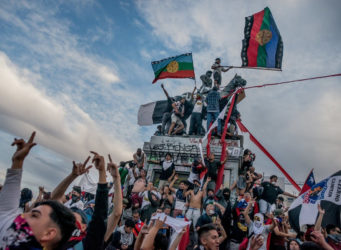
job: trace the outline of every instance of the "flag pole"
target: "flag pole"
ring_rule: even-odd
[[[231,68],[229,69],[233,68],[246,69],[264,70],[277,71],[282,71],[282,69],[274,68],[257,67],[252,67],[236,66],[220,66],[222,67]]]

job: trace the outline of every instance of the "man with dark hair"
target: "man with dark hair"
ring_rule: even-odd
[[[84,204],[82,200],[81,199],[81,187],[79,186],[73,186],[73,188],[71,194],[71,199],[67,201],[64,205],[69,208],[73,207],[77,207],[78,209],[83,210],[84,206]]]
[[[135,236],[136,237],[137,237],[140,231],[144,224],[144,222],[142,222],[140,218],[141,214],[140,210],[139,209],[135,209],[132,214],[134,223],[135,223],[134,226],[133,232]]]
[[[175,166],[172,159],[172,155],[168,152],[167,152],[164,160],[160,161],[152,160],[150,160],[147,162],[161,165],[161,173],[160,177],[159,186],[157,187],[161,188],[166,182],[170,182],[171,177],[173,177],[175,173]]]
[[[214,70],[213,75],[214,81],[214,85],[218,87],[220,87],[222,79],[221,74],[221,72],[226,72],[231,68],[229,67],[225,68],[219,64],[221,63],[221,58],[216,58],[214,63],[211,68],[212,69]]]
[[[203,225],[198,231],[198,237],[200,246],[194,249],[196,250],[201,250],[199,249],[210,250],[218,250],[221,242],[216,226],[213,224],[205,224],[207,225]]]
[[[276,175],[272,175],[269,182],[264,182],[260,185],[263,187],[263,191],[259,201],[259,205],[260,213],[262,213],[268,217],[270,213],[271,209],[271,205],[275,203],[277,196],[281,194],[291,197],[296,198],[296,196],[284,191],[279,187],[276,185],[278,177]]]
[[[221,123],[221,119],[219,119],[218,118],[219,114],[219,105],[220,97],[221,99],[217,86],[213,87],[211,91],[208,93],[205,101],[207,105],[207,130],[208,132],[211,122],[214,123],[215,120],[218,119],[218,130],[218,136],[220,135],[221,137],[221,132],[222,128]]]
[[[134,221],[130,220],[132,219],[128,219],[124,222],[126,223],[122,226],[117,228],[113,235],[112,240],[108,249],[112,249],[111,246],[115,247],[115,249],[133,249],[134,243],[134,238],[133,229],[135,225]]]
[[[0,249],[40,249],[44,248],[49,249],[57,249],[68,240],[72,232],[75,228],[75,218],[72,212],[60,203],[53,201],[47,201],[39,203],[29,212],[22,214],[18,211],[20,196],[20,188],[23,164],[26,157],[29,153],[32,147],[36,145],[33,141],[35,136],[35,132],[33,132],[30,138],[27,142],[22,139],[15,139],[11,146],[18,146],[13,156],[11,169],[8,169],[3,188],[0,194]]]
[[[340,234],[341,236],[341,232],[340,228],[333,224],[330,224],[326,225],[326,231],[328,235],[331,234],[331,235],[336,234]]]
[[[186,193],[188,189],[189,185],[189,181],[185,180],[180,181],[179,188],[177,189],[173,188],[174,183],[177,181],[178,177],[179,176],[175,175],[172,181],[169,186],[169,188],[174,194],[175,192],[175,205],[173,213],[173,217],[177,217],[179,215],[184,215],[185,212],[187,208],[186,205]]]

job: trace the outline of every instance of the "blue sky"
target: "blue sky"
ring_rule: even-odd
[[[44,1],[0,1],[0,128],[0,182],[4,179],[5,170],[9,165],[13,150],[9,145],[14,137],[27,137],[32,130],[36,130],[38,145],[34,150],[25,167],[23,185],[33,187],[37,181],[51,190],[70,170],[72,160],[85,160],[89,150],[96,150],[104,154],[111,153],[115,161],[129,160],[137,147],[141,147],[154,131],[155,127],[138,127],[137,122],[137,112],[139,105],[152,101],[164,99],[159,82],[152,86],[153,75],[151,61],[192,51],[199,86],[199,76],[209,69],[215,57],[221,57],[224,65],[241,65],[240,53],[245,17],[268,6],[271,10],[284,41],[283,72],[276,72],[233,69],[223,75],[223,83],[228,82],[236,72],[241,75],[252,85],[337,73],[341,71],[339,15],[340,2],[336,0],[320,1],[231,1],[79,1],[50,2]],[[244,123],[296,180],[303,181],[310,169],[315,168],[318,180],[340,169],[341,96],[340,77],[316,81],[247,91],[247,98],[238,106]],[[192,79],[176,80],[168,79],[163,81],[171,96],[190,91],[194,85]],[[268,160],[246,139],[246,145],[257,153],[256,167],[261,171],[280,174],[272,163]]]

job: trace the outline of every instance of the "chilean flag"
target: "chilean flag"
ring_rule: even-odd
[[[304,193],[308,190],[312,188],[311,187],[315,185],[315,180],[314,176],[313,169],[312,169],[309,174],[303,186],[299,195],[303,194]]]

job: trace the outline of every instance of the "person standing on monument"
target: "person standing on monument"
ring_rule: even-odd
[[[208,94],[205,101],[207,105],[207,132],[212,122],[213,124],[215,120],[218,119],[218,128],[218,136],[221,136],[222,127],[221,126],[221,119],[219,119],[218,118],[219,114],[219,107],[220,95],[216,86],[214,86],[210,92]]]
[[[219,88],[221,84],[222,79],[221,74],[221,72],[226,72],[232,67],[229,67],[225,68],[220,65],[221,61],[221,59],[216,57],[215,62],[212,66],[211,69],[213,69],[214,86],[216,86],[219,90]]]
[[[161,161],[151,160],[147,161],[150,163],[158,164],[161,165],[161,172],[160,179],[158,187],[160,188],[164,186],[167,182],[169,183],[172,178],[175,174],[175,166],[170,153],[166,153],[165,159]]]
[[[161,84],[161,87],[164,92],[167,98],[167,105],[166,109],[165,109],[162,117],[161,134],[163,134],[163,135],[168,132],[171,122],[171,114],[173,109],[172,105],[174,101],[174,98],[170,97],[163,84]]]

